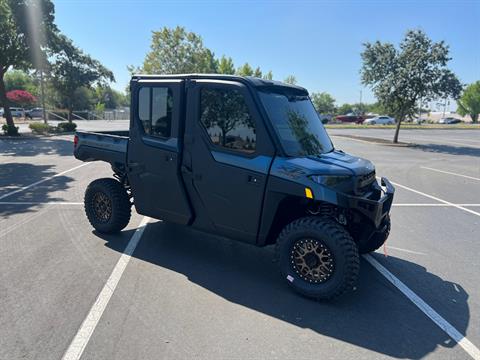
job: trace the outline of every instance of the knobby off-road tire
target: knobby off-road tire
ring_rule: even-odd
[[[381,232],[374,234],[367,242],[359,244],[359,253],[364,254],[373,252],[380,248],[385,242],[388,239],[391,227],[391,222],[390,217],[391,216],[387,215],[382,225],[385,226],[385,230]]]
[[[279,235],[276,246],[276,252],[281,274],[287,282],[294,290],[303,295],[318,300],[332,300],[354,289],[359,274],[359,256],[357,246],[345,228],[332,219],[321,217],[305,217],[296,220],[286,226]],[[322,264],[323,274],[318,277],[318,271],[305,275],[298,266],[299,252],[310,247],[316,249],[312,257],[319,253]],[[327,260],[324,264],[323,261],[330,258],[334,260]],[[305,266],[301,269],[305,271]]]
[[[128,194],[122,184],[116,180],[109,178],[103,178],[91,182],[87,188],[84,199],[84,205],[86,214],[91,225],[98,231],[102,233],[113,233],[118,232],[125,228],[129,222],[131,215],[131,205]]]

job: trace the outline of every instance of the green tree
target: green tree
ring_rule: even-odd
[[[312,93],[311,96],[312,101],[318,113],[323,114],[332,114],[335,112],[336,108],[335,103],[335,99],[329,94],[325,92],[320,92],[322,93]]]
[[[365,43],[362,55],[363,65],[361,71],[362,80],[363,84],[370,86],[378,100],[397,120],[397,124],[393,142],[397,144],[401,122],[407,118],[414,116],[417,108],[416,104],[421,99],[424,103],[440,98],[458,98],[462,88],[461,84],[454,74],[446,67],[449,60],[449,48],[443,41],[435,43],[421,30],[409,30],[397,49],[392,43],[382,43],[378,41],[374,43]]]
[[[237,70],[236,74],[240,76],[252,76],[254,75],[254,71],[252,67],[247,63],[246,63],[237,69]]]
[[[253,76],[258,78],[262,78],[262,72],[260,68],[261,67],[257,67],[254,72],[253,75]]]
[[[345,103],[338,107],[336,113],[339,115],[345,115],[353,112],[353,105],[346,103]]]
[[[125,94],[122,93],[113,89],[109,86],[97,86],[93,91],[93,101],[96,105],[96,103],[100,103],[104,104],[106,109],[115,109],[122,106],[128,106],[129,102]]]
[[[228,58],[224,55],[222,55],[222,56],[218,62],[217,71],[221,74],[227,74],[231,75],[235,74],[235,69],[233,61],[231,57],[228,57]]]
[[[45,51],[47,47],[54,49],[54,44],[58,31],[54,23],[54,4],[49,0],[38,0],[34,1],[22,0],[0,0],[0,101],[3,105],[7,124],[7,133],[12,134],[16,133],[16,129],[14,123],[10,110],[8,99],[6,97],[6,88],[4,80],[5,75],[12,66],[18,69],[28,69],[37,68],[45,62],[46,56]],[[31,16],[28,14],[36,14]]]
[[[365,106],[365,112],[368,113],[372,113],[382,115],[391,115],[388,111],[381,103],[377,102],[370,104],[364,104]]]
[[[183,27],[178,26],[174,28],[163,27],[161,30],[152,32],[151,50],[146,56],[141,68],[128,67],[131,72],[140,72],[150,74],[170,74],[193,73],[217,73],[217,65],[213,52],[204,46],[202,37],[193,32],[189,32]]]
[[[71,123],[73,110],[78,106],[75,99],[77,89],[84,87],[89,88],[94,84],[103,84],[108,81],[115,81],[113,73],[97,61],[73,45],[71,41],[63,37],[64,46],[62,51],[55,55],[51,65],[52,82],[58,94],[62,104],[69,110],[68,118]]]
[[[290,75],[288,76],[284,79],[284,81],[285,83],[293,85],[297,84],[297,80],[295,76],[294,75]]]
[[[273,75],[271,70],[269,70],[268,73],[264,74],[263,78],[267,80],[273,80]]]
[[[460,115],[464,116],[468,114],[471,118],[474,123],[478,122],[480,111],[480,81],[476,81],[476,82],[469,85],[465,88],[461,97],[458,101],[458,107],[457,111]]]
[[[17,70],[10,70],[5,74],[4,79],[5,87],[7,92],[13,90],[24,90],[29,92],[35,96],[38,96],[38,85],[35,77],[28,73],[23,71]]]

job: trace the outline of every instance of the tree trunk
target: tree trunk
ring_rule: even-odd
[[[4,80],[4,73],[0,73],[0,99],[3,105],[4,111],[4,115],[6,119],[7,126],[12,129],[14,129],[15,125],[13,119],[10,109],[9,102],[6,96],[6,90]],[[8,134],[11,131],[7,131]]]
[[[395,134],[393,139],[393,143],[398,143],[399,130],[400,130],[401,123],[403,119],[403,117],[400,117],[398,120],[396,127]]]
[[[69,123],[72,123],[72,119],[73,109],[71,108],[67,109],[69,110],[68,115],[68,119]]]
[[[473,123],[477,123],[478,122],[479,114],[470,114],[471,118]]]

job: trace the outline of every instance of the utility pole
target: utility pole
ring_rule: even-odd
[[[41,90],[42,112],[44,123],[47,124],[46,110],[45,107],[45,99],[44,84],[43,69],[40,69],[40,84]]]

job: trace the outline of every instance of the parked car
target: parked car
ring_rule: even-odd
[[[438,123],[441,124],[455,124],[463,122],[459,119],[452,117],[446,117],[448,118],[444,118],[440,119]]]
[[[380,124],[381,125],[391,125],[395,124],[395,119],[391,117],[387,116],[375,116],[377,117],[370,118],[363,121],[363,124],[370,125]]]
[[[25,115],[26,117],[31,119],[36,118],[42,118],[43,116],[43,108],[32,108],[34,109],[27,110],[25,113]]]
[[[332,299],[354,289],[359,271],[359,253],[369,253],[382,246],[390,231],[390,210],[394,195],[394,188],[385,177],[377,183],[374,165],[370,162],[335,149],[304,88],[268,80],[222,75],[145,75],[133,77],[131,83],[132,115],[130,131],[90,132],[78,131],[74,138],[74,156],[81,161],[101,160],[110,163],[115,177],[98,179],[88,185],[84,199],[87,218],[96,230],[103,233],[118,232],[128,225],[132,204],[140,214],[260,246],[277,244],[276,254],[282,277],[289,286],[303,295],[318,299]],[[231,126],[227,132],[221,133],[223,119],[229,119]]]
[[[342,123],[351,123],[362,124],[365,119],[365,117],[360,115],[348,114],[346,115],[339,115],[335,117],[336,120]]]
[[[25,111],[23,108],[15,107],[10,107],[10,112],[11,110],[12,117],[21,117],[25,116]],[[2,116],[5,117],[5,113],[3,108],[2,111]]]

